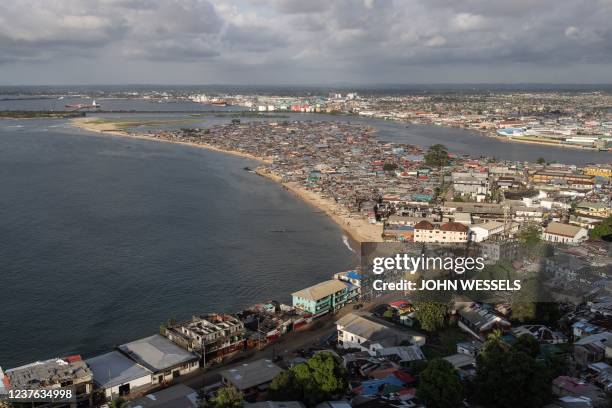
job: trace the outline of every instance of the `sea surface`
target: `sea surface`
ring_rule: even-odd
[[[116,345],[156,333],[161,323],[170,318],[185,319],[196,313],[238,311],[255,303],[271,299],[290,302],[290,293],[331,277],[333,273],[352,268],[357,261],[344,244],[342,231],[323,214],[302,202],[275,183],[242,169],[246,166],[256,167],[257,162],[196,148],[88,133],[70,128],[61,120],[27,120],[19,121],[0,121],[0,366],[7,368],[37,360],[72,354],[90,356],[111,350]]]

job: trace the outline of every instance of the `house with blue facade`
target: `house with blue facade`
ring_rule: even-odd
[[[294,307],[317,316],[336,311],[348,303],[356,299],[359,293],[359,288],[351,283],[334,279],[325,281],[299,291],[292,294],[293,304]]]

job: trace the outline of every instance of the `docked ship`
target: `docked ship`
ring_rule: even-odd
[[[211,105],[224,107],[228,106],[228,104],[226,100],[220,99],[214,99],[210,101],[210,103]]]

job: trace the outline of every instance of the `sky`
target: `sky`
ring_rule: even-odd
[[[0,2],[0,85],[110,84],[192,84],[281,85],[492,83],[612,83],[612,0],[202,0],[14,0]]]

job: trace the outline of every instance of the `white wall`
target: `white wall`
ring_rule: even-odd
[[[135,379],[129,382],[131,391],[139,387],[148,386],[146,385],[151,385],[151,375],[147,375],[140,378]],[[123,385],[128,383],[124,383],[116,386],[105,389],[105,394],[108,399],[112,399],[114,397],[119,395],[119,388]]]

